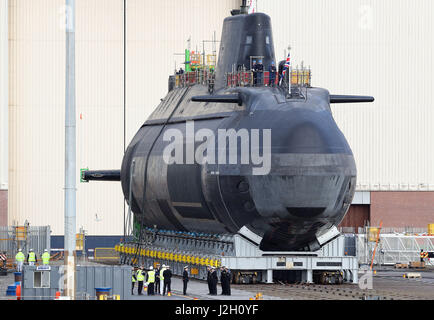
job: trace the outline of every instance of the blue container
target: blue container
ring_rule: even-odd
[[[16,286],[14,285],[10,286],[9,285],[6,292],[6,296],[16,296]]]
[[[22,273],[20,272],[14,272],[15,280],[15,282],[19,282],[22,281]]]

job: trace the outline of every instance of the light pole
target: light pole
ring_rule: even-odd
[[[74,254],[76,239],[76,148],[76,120],[75,77],[75,0],[66,0],[66,80],[65,103],[65,192],[64,215],[64,241],[66,272],[66,287],[65,296],[68,296],[74,300],[75,286],[75,258]]]

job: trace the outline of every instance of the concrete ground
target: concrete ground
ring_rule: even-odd
[[[256,293],[262,293],[264,300],[359,300],[365,295],[387,299],[402,300],[434,300],[434,270],[397,269],[389,268],[378,268],[373,277],[373,288],[368,290],[363,290],[356,284],[331,285],[297,284],[268,284],[246,285],[231,285],[231,296],[222,296],[220,283],[218,286],[218,295],[214,296],[208,295],[208,287],[206,281],[191,279],[188,284],[187,295],[182,294],[183,285],[181,277],[176,276],[172,277],[172,293],[171,297],[158,295],[148,296],[145,290],[141,296],[137,296],[137,284],[130,300],[244,300],[248,300],[255,297]],[[11,271],[7,276],[0,276],[0,300],[7,300],[11,298],[6,296],[7,285],[14,285],[14,275]],[[421,274],[421,278],[411,279],[404,278],[403,274],[409,272],[416,272]],[[52,264],[61,264],[64,262],[59,261]],[[91,262],[87,264],[95,264]]]
[[[183,295],[183,283],[181,277],[173,276],[171,285],[172,295],[171,297],[158,295],[148,296],[145,292],[143,296],[137,296],[137,285],[135,288],[132,300],[152,300],[154,299],[159,300],[163,299],[186,300],[249,300],[250,298],[254,298],[257,293],[253,290],[245,289],[238,289],[233,284],[231,287],[231,296],[221,295],[221,288],[220,283],[217,287],[218,296],[208,295],[208,287],[206,281],[192,279],[188,282],[187,295]],[[263,296],[263,300],[280,300],[280,298],[266,295]]]
[[[221,291],[221,286],[219,283],[217,289],[218,295],[214,296],[208,295],[208,287],[206,281],[190,279],[187,290],[187,295],[183,295],[183,285],[182,278],[177,276],[173,276],[171,285],[172,293],[171,297],[158,295],[148,296],[146,291],[143,291],[141,296],[137,295],[137,283],[134,290],[134,295],[128,300],[209,300],[248,300],[255,297],[258,292],[246,289],[238,289],[231,285],[231,296],[226,296],[220,295]],[[8,276],[0,277],[0,301],[11,299],[6,294],[7,287],[14,284],[14,273],[9,271]],[[280,298],[266,295],[262,297],[265,300],[279,300]],[[94,265],[97,263],[91,262],[80,261],[79,264],[84,265]],[[51,263],[51,265],[59,265],[63,264],[63,261],[56,261]]]

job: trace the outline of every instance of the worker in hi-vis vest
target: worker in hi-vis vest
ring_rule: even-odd
[[[16,262],[17,266],[17,272],[21,272],[22,270],[22,268],[25,258],[24,254],[22,253],[22,249],[19,249],[18,252],[15,257]]]
[[[44,252],[41,257],[43,264],[44,265],[49,265],[50,259],[50,254],[49,254],[47,249],[45,249]]]
[[[142,295],[143,284],[145,279],[145,276],[143,274],[143,267],[137,270],[137,274],[138,288],[138,295]]]
[[[160,270],[159,276],[160,280],[160,295],[163,295],[164,283],[164,279],[163,272],[164,272],[166,268],[167,267],[163,264]]]
[[[27,261],[30,266],[32,266],[37,262],[37,258],[35,253],[32,248],[31,250],[30,248],[30,251],[27,257]]]
[[[154,292],[155,274],[155,271],[153,270],[153,266],[151,266],[150,265],[149,270],[147,273],[147,278],[146,282],[148,283],[148,295],[152,295],[156,294]]]

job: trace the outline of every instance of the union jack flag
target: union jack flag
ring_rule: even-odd
[[[287,70],[289,69],[291,64],[290,57],[290,53],[288,53],[288,56],[285,63],[283,71],[283,77],[284,77],[286,73],[286,69]]]

